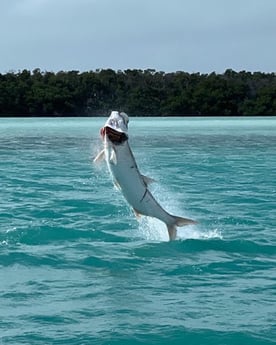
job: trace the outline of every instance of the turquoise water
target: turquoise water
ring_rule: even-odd
[[[276,338],[276,125],[276,118],[194,118],[130,119],[130,143],[141,172],[158,181],[152,187],[153,194],[167,210],[175,214],[198,220],[198,225],[179,229],[178,240],[169,243],[165,226],[157,220],[144,218],[138,223],[119,192],[113,187],[105,165],[94,167],[91,161],[101,147],[98,132],[105,119],[101,118],[46,119],[0,119],[0,177],[1,181],[0,220],[0,344],[183,344],[273,344]]]

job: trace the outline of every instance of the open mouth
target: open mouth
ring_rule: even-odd
[[[119,132],[115,130],[110,127],[104,127],[101,131],[101,135],[105,135],[106,134],[109,140],[114,144],[121,144],[127,140],[128,138],[126,134],[121,132]]]

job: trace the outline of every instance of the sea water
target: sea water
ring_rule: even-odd
[[[119,191],[114,188],[105,164],[94,166],[91,159],[101,150],[99,131],[106,118],[72,118],[62,119],[40,118],[1,118],[0,126],[0,344],[71,344],[256,344],[274,344],[276,337],[276,118],[130,118],[129,142],[141,172],[157,181],[150,187],[153,194],[166,210],[177,215],[198,220],[198,225],[179,228],[177,241],[169,242],[165,225],[157,220],[147,218],[137,219]]]

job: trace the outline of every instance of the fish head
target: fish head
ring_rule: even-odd
[[[128,140],[128,125],[129,119],[127,114],[123,112],[113,111],[111,113],[103,128],[101,128],[100,133],[103,139],[109,141],[113,144],[118,145],[123,143]]]

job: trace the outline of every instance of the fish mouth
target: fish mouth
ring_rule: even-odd
[[[128,140],[128,136],[123,132],[118,131],[110,127],[107,126],[101,129],[101,136],[103,137],[106,135],[110,141],[114,144],[121,144]]]

